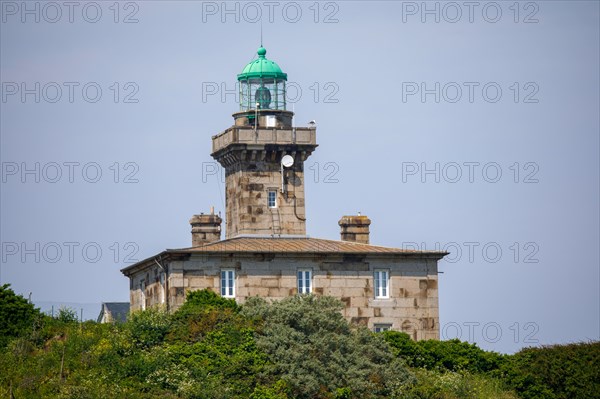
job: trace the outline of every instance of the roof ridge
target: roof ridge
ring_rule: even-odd
[[[219,245],[226,245],[233,242],[245,240],[267,240],[282,241],[287,240],[291,241],[298,240],[304,240],[326,242],[336,245],[348,245],[358,247],[363,247],[378,248],[388,250],[396,250],[404,252],[416,252],[445,253],[445,251],[435,250],[422,250],[408,249],[392,246],[375,245],[375,244],[357,242],[353,241],[337,240],[326,238],[311,237],[307,235],[305,236],[284,236],[262,235],[241,235],[208,243],[199,246],[174,249],[167,249],[167,251],[186,251],[204,248],[210,248]]]

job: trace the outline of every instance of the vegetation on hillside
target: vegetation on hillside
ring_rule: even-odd
[[[513,355],[505,355],[485,351],[472,344],[454,339],[447,341],[414,341],[404,333],[390,331],[383,334],[396,355],[405,359],[407,365],[412,370],[419,370],[417,376],[420,382],[416,388],[418,398],[471,398],[488,397],[475,395],[481,377],[492,384],[486,384],[486,389],[508,389],[522,399],[549,399],[600,398],[600,342],[593,342],[550,346],[539,348],[526,348]],[[464,385],[461,389],[454,389],[455,394],[448,396],[447,383],[462,378]],[[462,389],[470,386],[471,396],[465,392],[457,393]],[[499,392],[490,396],[498,398],[511,396],[501,396]],[[434,392],[433,397],[428,392]]]
[[[1,286],[0,293],[0,397],[23,399],[30,398],[117,399],[167,398],[334,399],[364,398],[451,399],[465,398],[524,399],[600,398],[600,344],[596,342],[544,348],[528,348],[512,356],[483,351],[475,345],[458,341],[412,341],[406,334],[397,332],[373,333],[364,328],[350,326],[341,315],[342,304],[332,297],[296,296],[270,304],[256,297],[241,305],[206,290],[189,293],[185,304],[173,314],[157,308],[132,314],[125,324],[79,323],[74,312],[61,308],[57,317],[45,316],[7,286]]]

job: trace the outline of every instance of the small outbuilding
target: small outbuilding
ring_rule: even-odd
[[[130,303],[126,302],[105,302],[107,303],[102,303],[101,310],[97,320],[98,323],[106,323],[121,322],[125,322],[129,313],[130,307]]]

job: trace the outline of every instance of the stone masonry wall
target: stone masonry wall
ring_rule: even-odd
[[[277,163],[257,162],[241,170],[228,172],[226,178],[226,208],[227,238],[245,234],[277,235],[281,234],[306,235],[305,219],[304,176],[302,164],[296,165],[295,170],[286,170],[287,193],[281,193],[281,174]],[[277,206],[273,208],[268,208],[267,199],[269,189],[277,192]]]
[[[161,269],[156,265],[149,267],[140,272],[135,274],[130,277],[130,311],[140,310],[144,308],[148,308],[159,304],[163,304],[166,300],[166,294],[163,282],[166,280],[166,275],[163,274]],[[144,284],[144,288],[142,288],[142,281]]]
[[[185,261],[170,262],[168,284],[170,310],[174,310],[184,303],[186,291],[208,288],[220,294],[220,271],[227,267],[236,270],[236,300],[242,304],[248,297],[257,296],[273,300],[279,300],[297,293],[297,269],[311,269],[313,273],[313,294],[333,296],[340,299],[345,304],[344,315],[351,322],[365,325],[372,329],[377,324],[391,325],[392,330],[405,331],[415,339],[439,339],[438,275],[436,261],[424,259],[387,259],[367,258],[345,259],[341,256],[309,256],[305,258],[289,258],[271,254],[258,254],[248,257],[195,256]],[[373,273],[375,269],[390,270],[390,299],[375,299],[373,285]],[[151,295],[147,295],[147,307],[160,302]],[[132,290],[132,311],[140,308],[135,301],[136,293]],[[147,293],[156,288],[148,286]]]

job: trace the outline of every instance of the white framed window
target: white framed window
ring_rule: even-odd
[[[271,208],[276,208],[277,206],[277,191],[275,190],[269,190],[268,192],[267,199],[268,207]]]
[[[221,272],[221,296],[229,298],[235,298],[235,270],[231,269],[222,269]]]
[[[312,270],[308,269],[299,269],[297,272],[297,284],[298,294],[308,294],[312,292]]]
[[[392,325],[390,324],[375,324],[374,327],[374,332],[379,332],[390,331],[392,327]]]
[[[380,299],[384,299],[389,298],[389,271],[385,270],[374,270],[374,278],[375,298]]]

